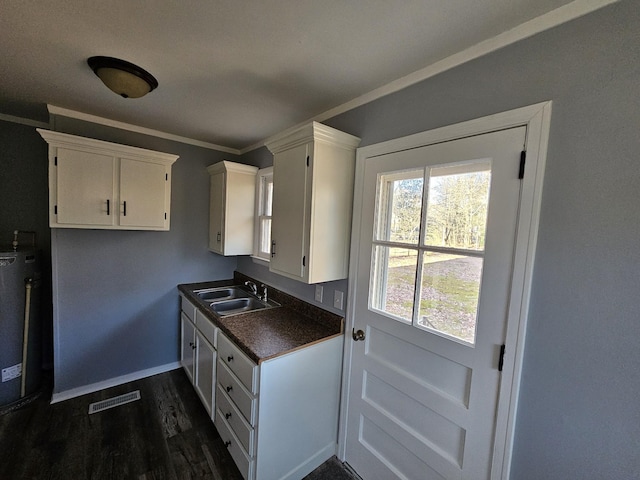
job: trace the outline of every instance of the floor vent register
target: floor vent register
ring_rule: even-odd
[[[89,405],[89,414],[93,414],[105,410],[128,403],[138,400],[141,398],[139,389],[138,390],[108,399],[93,403]]]

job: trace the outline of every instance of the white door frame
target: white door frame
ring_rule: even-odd
[[[492,479],[509,479],[523,356],[538,228],[551,115],[551,100],[509,111],[360,148],[357,151],[348,290],[349,294],[346,313],[345,338],[343,365],[343,381],[341,398],[340,429],[338,444],[338,457],[344,462],[346,457],[347,418],[353,342],[350,333],[355,323],[355,303],[353,299],[357,287],[358,247],[360,243],[363,182],[365,162],[369,158],[432,144],[519,126],[526,126],[526,169],[521,192],[518,227],[516,233],[512,279],[507,322],[506,347],[501,381],[499,389],[495,441],[492,465]]]

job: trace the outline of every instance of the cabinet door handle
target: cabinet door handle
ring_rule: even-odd
[[[226,413],[225,416],[226,419],[228,419],[233,415],[230,413]]]
[[[228,386],[227,385],[226,390],[228,393],[232,391],[232,386]]]
[[[220,242],[221,240],[221,232],[218,232],[217,235],[217,242]]]
[[[227,357],[227,361],[229,362],[233,361],[234,358],[233,355],[231,355]]]
[[[276,253],[276,242],[274,241],[272,241],[271,258],[275,257]]]
[[[106,200],[107,206],[107,215],[110,215],[110,200],[108,199]]]
[[[123,204],[123,216],[126,216],[127,208],[126,201],[124,201]]]

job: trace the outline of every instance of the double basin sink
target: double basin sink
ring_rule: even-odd
[[[197,290],[194,293],[216,314],[220,316],[230,316],[255,311],[279,307],[279,304],[270,300],[263,300],[242,286],[230,286],[228,287],[220,287]]]

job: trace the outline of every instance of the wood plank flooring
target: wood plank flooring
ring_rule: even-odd
[[[219,480],[243,480],[241,476],[189,381],[180,369],[49,406],[49,395],[44,395],[25,407],[0,416],[0,479],[69,480],[111,480],[115,479],[160,480],[204,479]],[[311,473],[305,480],[352,480],[356,477],[349,474],[338,460],[333,458]],[[89,415],[88,404],[130,392],[140,390],[141,400]]]

